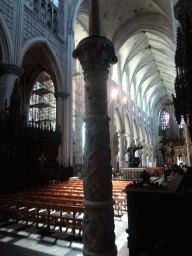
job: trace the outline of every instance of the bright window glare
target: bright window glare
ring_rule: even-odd
[[[118,85],[118,79],[117,68],[117,64],[113,65],[113,73],[112,78]]]
[[[122,87],[125,92],[127,92],[127,88],[126,77],[126,73],[124,73],[122,81]]]
[[[127,102],[127,98],[125,96],[123,99],[123,103],[126,104]]]
[[[118,94],[118,90],[114,88],[113,90],[112,88],[112,92],[111,96],[114,100],[116,98]]]
[[[58,7],[58,1],[60,0],[53,0],[51,1],[55,4],[54,5]]]

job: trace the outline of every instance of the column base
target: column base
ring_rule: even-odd
[[[115,244],[115,250],[114,250],[110,252],[104,253],[100,253],[92,252],[88,251],[84,246],[83,251],[83,256],[117,256],[117,247]]]

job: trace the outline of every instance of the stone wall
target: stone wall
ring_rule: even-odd
[[[10,33],[13,29],[13,25],[14,9],[14,0],[8,0],[10,1],[4,0],[1,1],[0,9],[8,27],[10,29]]]
[[[37,15],[36,15],[26,7],[25,7],[24,11],[23,38],[23,44],[24,44],[29,40],[32,38],[37,37],[45,37],[49,40],[56,55],[57,56],[61,66],[63,66],[64,61],[63,60],[63,50],[64,44],[63,40],[60,39],[57,34],[56,34],[44,23],[39,19]],[[37,43],[39,39],[40,38],[37,38]]]

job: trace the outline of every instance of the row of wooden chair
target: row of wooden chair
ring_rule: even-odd
[[[83,195],[83,182],[82,180],[78,180],[76,181],[67,182],[63,183],[59,183],[54,185],[50,185],[49,188],[52,192],[54,190],[61,193],[64,191],[67,193],[71,193],[71,195],[76,192],[77,194],[79,190],[79,196],[81,191],[82,195]],[[127,181],[112,181],[113,189],[113,197],[115,200],[116,201],[121,202],[119,207],[124,207],[124,210],[127,210],[127,204],[126,195],[122,190],[129,184],[133,182]]]
[[[4,198],[0,198],[0,205],[1,203],[0,212],[4,212],[7,219],[14,218],[18,224],[18,221],[21,217],[25,221],[27,226],[30,218],[34,222],[36,222],[36,228],[38,228],[38,224],[43,221],[43,224],[47,224],[47,229],[50,230],[50,225],[53,223],[55,227],[58,223],[60,232],[62,232],[62,227],[66,227],[65,233],[69,230],[67,229],[72,227],[73,235],[75,235],[75,229],[79,229],[79,235],[82,230],[82,223],[84,212],[84,207],[81,206],[67,205],[52,202],[50,203],[44,202],[39,199],[36,201],[30,199],[28,200],[22,200],[14,198],[12,199]]]
[[[38,224],[41,220],[48,225],[48,230],[50,227],[50,223],[54,222],[55,226],[59,222],[60,232],[65,224],[67,233],[68,228],[72,226],[73,234],[75,234],[75,229],[79,229],[79,235],[82,229],[81,226],[83,217],[84,209],[82,202],[84,198],[83,183],[82,181],[71,181],[73,182],[68,182],[53,184],[28,192],[19,192],[13,197],[0,197],[0,205],[1,203],[0,211],[5,212],[7,217],[14,214],[16,217],[16,221],[22,215],[27,225],[29,218],[32,218],[36,223],[38,229]],[[126,211],[127,207],[126,194],[122,191],[130,182],[117,181],[113,183],[113,197],[115,200],[114,209],[116,217],[122,217],[123,206]]]

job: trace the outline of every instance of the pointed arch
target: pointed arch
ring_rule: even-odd
[[[27,52],[28,52],[32,49],[41,49],[42,52],[45,60],[40,60],[40,61],[37,68],[41,69],[44,66],[46,72],[48,72],[51,76],[55,86],[55,92],[62,92],[64,88],[63,82],[64,80],[63,73],[56,55],[53,50],[51,45],[47,38],[43,37],[35,37],[37,38],[33,38],[26,43],[22,49],[20,59],[20,64],[22,65]],[[39,71],[38,75],[42,72],[40,71]],[[44,63],[40,63],[43,62],[44,61]]]
[[[77,13],[81,3],[82,3],[83,0],[72,0],[71,2],[70,0],[68,12],[69,13],[68,26],[68,31],[72,31],[73,29],[75,20],[77,16]]]

